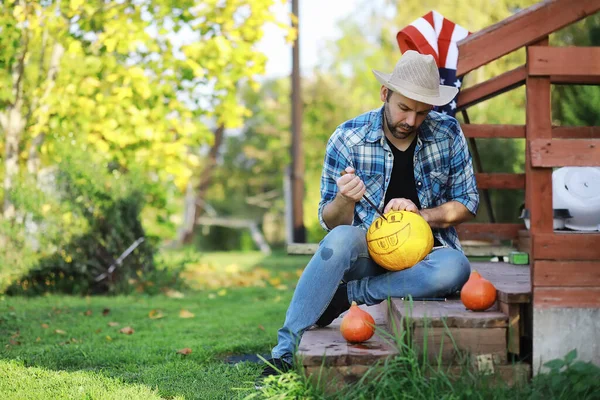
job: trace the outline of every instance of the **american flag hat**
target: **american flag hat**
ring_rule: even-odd
[[[430,54],[435,60],[440,73],[440,85],[455,86],[459,91],[462,85],[462,77],[456,77],[458,54],[458,47],[457,43],[471,34],[467,29],[449,20],[436,11],[432,10],[399,31],[396,36],[399,48],[403,54],[411,49],[423,54]],[[456,99],[451,99],[448,104],[434,108],[439,112],[453,116],[457,110],[457,104]]]

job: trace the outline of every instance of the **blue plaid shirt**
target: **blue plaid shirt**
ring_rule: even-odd
[[[414,156],[414,175],[418,197],[422,208],[432,208],[453,200],[462,203],[474,216],[477,211],[479,198],[470,155],[466,141],[459,124],[455,118],[431,111],[419,128]],[[394,161],[392,152],[387,143],[383,130],[383,107],[361,115],[340,125],[328,140],[321,179],[321,199],[318,212],[320,223],[325,230],[330,231],[323,219],[323,207],[335,198],[337,191],[336,180],[342,170],[349,166],[355,168],[357,174],[366,185],[366,196],[383,211],[385,195],[391,176]],[[363,198],[355,205],[353,224],[367,230],[376,215],[374,211]],[[443,229],[433,229],[433,233],[442,245],[461,250],[457,233],[454,227]]]

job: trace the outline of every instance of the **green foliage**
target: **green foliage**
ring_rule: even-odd
[[[68,146],[57,169],[56,184],[57,209],[68,210],[61,215],[65,220],[64,227],[73,226],[79,229],[66,235],[67,239],[61,238],[59,229],[53,243],[47,243],[46,246],[55,245],[56,251],[48,251],[47,256],[41,257],[29,273],[8,289],[8,293],[38,294],[55,291],[76,294],[123,292],[128,285],[128,281],[140,274],[154,270],[153,258],[154,250],[153,239],[146,236],[140,220],[140,213],[144,203],[143,195],[135,181],[123,176],[117,171],[101,167],[87,155],[73,150]],[[105,272],[130,245],[140,238],[145,239],[115,270],[104,279],[96,282],[96,278]],[[19,208],[35,210],[37,207],[26,207],[26,202],[18,202]],[[44,224],[43,218],[39,223]]]
[[[557,85],[553,87],[552,100],[553,119],[555,124],[567,126],[600,126],[600,117],[597,111],[600,104],[600,86],[596,85]],[[600,15],[594,14],[575,24],[553,34],[550,43],[556,46],[600,46]]]
[[[531,387],[530,394],[532,398],[544,398],[569,399],[573,398],[582,399],[598,399],[600,391],[600,367],[589,362],[585,362],[577,360],[577,350],[573,349],[562,359],[551,360],[543,365],[550,370],[549,372],[537,375],[533,380]]]
[[[313,387],[307,379],[302,375],[295,371],[290,371],[277,376],[271,376],[265,379],[264,386],[260,390],[245,397],[244,400],[259,399],[297,400],[311,400],[326,399],[325,395],[319,390]]]

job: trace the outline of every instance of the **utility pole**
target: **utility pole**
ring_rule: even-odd
[[[300,77],[300,59],[299,45],[300,41],[298,0],[292,0],[292,13],[297,20],[292,24],[297,31],[296,38],[293,45],[292,52],[292,76],[291,74],[292,86],[291,100],[292,108],[292,121],[291,125],[292,131],[291,156],[292,164],[290,180],[291,182],[291,195],[293,234],[293,242],[298,243],[305,243],[306,239],[306,234],[303,219],[304,179],[304,163],[302,145],[302,107]]]

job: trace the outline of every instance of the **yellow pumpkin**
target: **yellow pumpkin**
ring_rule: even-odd
[[[377,218],[369,227],[366,237],[370,256],[377,264],[389,270],[396,271],[412,267],[423,259],[432,249],[434,240],[430,226],[421,216],[415,213],[406,211],[391,211],[385,214],[387,221],[382,217]]]

